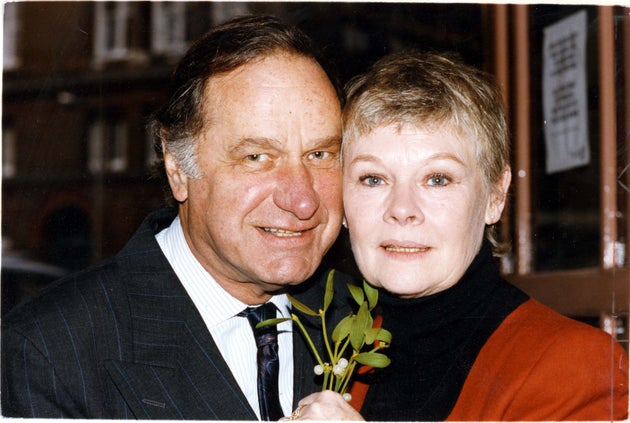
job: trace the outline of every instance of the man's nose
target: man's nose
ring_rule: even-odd
[[[314,179],[310,170],[303,163],[286,166],[281,170],[276,188],[274,192],[274,203],[280,208],[293,214],[301,220],[306,220],[311,218],[315,213],[319,206],[319,196],[314,187]]]

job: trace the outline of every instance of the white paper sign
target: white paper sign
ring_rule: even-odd
[[[586,53],[587,15],[586,11],[580,11],[544,29],[543,62],[543,105],[546,152],[546,173],[557,172],[588,164],[590,160],[590,153],[588,127],[588,113],[586,75]]]

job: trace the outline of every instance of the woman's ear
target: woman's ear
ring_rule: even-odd
[[[485,221],[486,225],[491,225],[497,222],[501,217],[505,204],[511,180],[511,170],[509,166],[506,166],[503,171],[498,181],[496,182],[489,195]]]
[[[180,168],[175,157],[163,147],[163,154],[166,173],[173,196],[179,203],[184,202],[188,196],[188,176]]]

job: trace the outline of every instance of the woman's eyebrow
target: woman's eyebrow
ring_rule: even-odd
[[[444,160],[453,161],[463,166],[467,165],[462,159],[451,153],[441,152],[432,155],[426,158],[423,162],[427,162],[437,160]],[[360,154],[353,158],[350,162],[350,164],[357,162],[361,162],[376,163],[381,161],[378,155],[372,154]]]
[[[447,160],[454,161],[458,163],[463,166],[466,166],[466,164],[460,157],[455,155],[455,154],[445,152],[441,152],[430,156],[426,159],[426,161],[433,160]]]
[[[360,162],[377,163],[381,161],[378,157],[378,156],[371,154],[360,154],[353,158],[349,163],[350,164],[357,163],[355,162]]]

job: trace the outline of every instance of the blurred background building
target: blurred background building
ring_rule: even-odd
[[[170,74],[191,41],[213,26],[241,13],[271,13],[300,26],[323,48],[342,82],[365,69],[372,61],[386,53],[411,49],[455,52],[467,62],[494,74],[503,88],[513,136],[514,185],[508,212],[499,227],[504,238],[513,240],[513,254],[503,259],[503,270],[510,280],[560,312],[606,327],[627,345],[629,265],[628,253],[630,186],[629,156],[630,94],[630,8],[587,5],[519,5],[427,3],[267,2],[20,1],[4,3],[3,30],[2,181],[2,313],[60,275],[102,260],[118,252],[148,212],[164,205],[167,197],[160,179],[151,175],[154,162],[153,137],[144,127],[148,116],[165,100]],[[590,159],[585,164],[557,172],[546,169],[543,99],[543,48],[545,29],[577,13],[586,13],[587,97]],[[354,272],[344,232],[328,257],[339,267]]]

